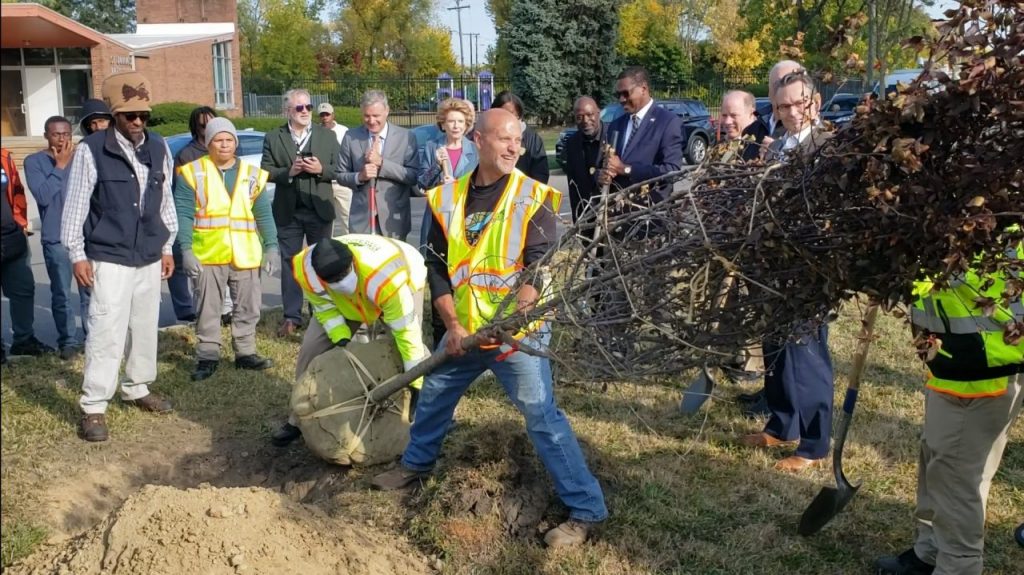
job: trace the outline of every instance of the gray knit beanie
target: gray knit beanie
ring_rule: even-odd
[[[238,141],[236,129],[232,122],[228,119],[223,117],[217,117],[212,119],[207,123],[205,131],[205,145],[208,147],[210,143],[218,133],[227,132],[231,134],[235,139],[237,144]]]

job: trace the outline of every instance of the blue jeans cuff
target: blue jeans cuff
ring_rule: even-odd
[[[401,461],[402,467],[409,470],[419,472],[429,472],[433,470],[433,465],[416,465],[414,464],[408,463],[404,456]]]
[[[575,512],[570,514],[569,519],[574,521],[588,523],[600,523],[604,521],[608,518],[608,512],[598,517],[591,515],[580,514]]]

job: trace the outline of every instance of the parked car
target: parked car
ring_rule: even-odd
[[[237,132],[239,143],[237,151],[237,156],[255,166],[260,167],[265,133],[247,129]],[[173,158],[191,141],[191,134],[185,133],[166,137],[165,139]],[[267,182],[266,191],[272,199],[275,186],[274,182]]]
[[[772,114],[772,107],[770,99],[767,97],[755,97],[755,111],[758,117],[767,118]]]
[[[835,95],[821,108],[821,118],[836,124],[840,124],[848,122],[852,119],[856,112],[856,108],[862,100],[862,96],[857,94],[841,93]]]
[[[710,112],[702,102],[691,99],[679,99],[677,100],[669,100],[655,101],[657,105],[677,115],[683,121],[683,135],[684,157],[689,164],[699,164],[705,159],[709,145],[715,140]]]
[[[576,133],[579,130],[574,126],[562,130],[555,144],[555,152],[556,160],[560,167],[564,170],[566,161],[565,154],[565,144],[570,136]],[[601,111],[600,116],[602,124],[606,125],[618,118],[622,116],[625,112],[621,105],[616,102],[605,107]]]

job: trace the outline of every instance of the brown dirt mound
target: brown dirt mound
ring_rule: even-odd
[[[183,490],[173,487],[148,485],[126,500],[122,506],[94,528],[58,548],[46,550],[7,570],[11,574],[128,574],[177,575],[188,573],[215,575],[302,573],[306,575],[333,574],[370,575],[414,575],[432,573],[426,558],[403,540],[341,518],[331,518],[316,508],[303,505],[283,495],[261,488],[217,488],[206,486]]]

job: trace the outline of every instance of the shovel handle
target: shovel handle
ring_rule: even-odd
[[[449,356],[445,348],[441,347],[431,355],[409,370],[392,377],[370,390],[367,397],[371,403],[379,403],[419,378],[428,374],[445,362]],[[478,332],[462,339],[462,348],[467,351],[476,347],[488,340],[488,335]]]
[[[863,319],[861,330],[859,334],[849,380],[848,387],[843,407],[843,411],[848,414],[852,414],[856,401],[860,384],[865,367],[868,354],[878,313],[878,304],[870,303]]]

